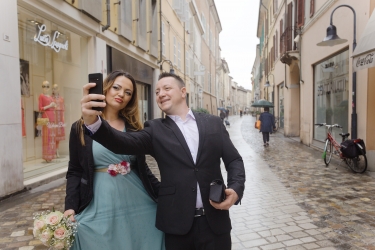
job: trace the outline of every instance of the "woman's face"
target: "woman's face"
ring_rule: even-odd
[[[105,100],[108,108],[114,109],[118,111],[121,110],[127,106],[133,95],[133,85],[130,79],[129,79],[124,76],[120,76],[115,79],[115,80],[113,84],[108,90],[106,94],[106,98]]]
[[[46,81],[44,82],[43,82],[42,86],[43,94],[49,94],[50,90],[50,83]]]

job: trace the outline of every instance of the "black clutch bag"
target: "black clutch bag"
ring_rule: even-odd
[[[210,183],[210,190],[209,199],[213,201],[213,202],[220,203],[225,200],[226,197],[225,192],[226,187],[222,180],[218,179],[216,179]]]

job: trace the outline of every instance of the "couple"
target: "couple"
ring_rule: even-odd
[[[67,178],[66,215],[73,214],[70,218],[79,221],[78,231],[74,249],[164,249],[164,236],[166,250],[203,249],[231,249],[229,208],[240,201],[244,192],[245,173],[242,159],[233,145],[226,130],[219,117],[205,114],[192,112],[186,104],[186,89],[183,80],[175,74],[162,73],[156,86],[156,100],[160,109],[167,114],[166,118],[147,121],[143,130],[139,127],[136,97],[136,88],[134,80],[131,76],[121,71],[115,71],[109,75],[104,83],[104,95],[88,94],[89,89],[96,84],[90,83],[84,86],[84,95],[82,99],[82,120],[78,121],[79,132],[72,127],[70,147],[71,156]],[[225,191],[227,196],[226,200],[221,203],[215,203],[209,200],[210,182],[215,179],[223,180],[220,167],[220,158],[224,162],[228,175],[228,187]],[[116,164],[124,160],[130,162],[132,167],[129,174],[113,176],[100,171],[112,163]],[[161,176],[161,184],[157,181],[144,163],[144,154],[150,154],[157,161]],[[94,107],[104,107],[103,113],[92,109]],[[93,100],[105,100],[105,103]],[[81,153],[87,153],[86,158]]]

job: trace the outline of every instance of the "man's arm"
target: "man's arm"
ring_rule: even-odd
[[[117,130],[111,127],[106,121],[102,121],[102,122],[99,128],[94,134],[90,134],[91,138],[99,143],[111,151],[116,154],[126,154],[130,155],[147,154],[153,155],[152,145],[150,132],[149,121],[145,122],[145,128],[142,130],[134,132],[127,132],[125,133]]]

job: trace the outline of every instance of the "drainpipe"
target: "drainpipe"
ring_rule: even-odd
[[[161,63],[163,58],[162,57],[162,0],[159,0],[159,12],[160,28],[159,32],[160,34],[160,50],[159,54],[160,52],[159,58],[160,58],[158,62],[157,63],[157,64]]]
[[[107,25],[103,26],[102,28],[102,32],[106,30],[110,27],[110,0],[106,0],[106,4],[107,20]]]
[[[286,84],[287,77],[286,74],[287,70],[286,69],[286,63],[284,63],[284,86],[287,90],[288,88]],[[286,11],[287,7],[286,2],[285,0],[284,11],[284,17],[286,17]],[[285,49],[286,44],[284,40],[284,49],[286,53],[286,47]],[[286,22],[288,20],[285,20],[285,24]],[[286,27],[286,24],[285,25]]]

